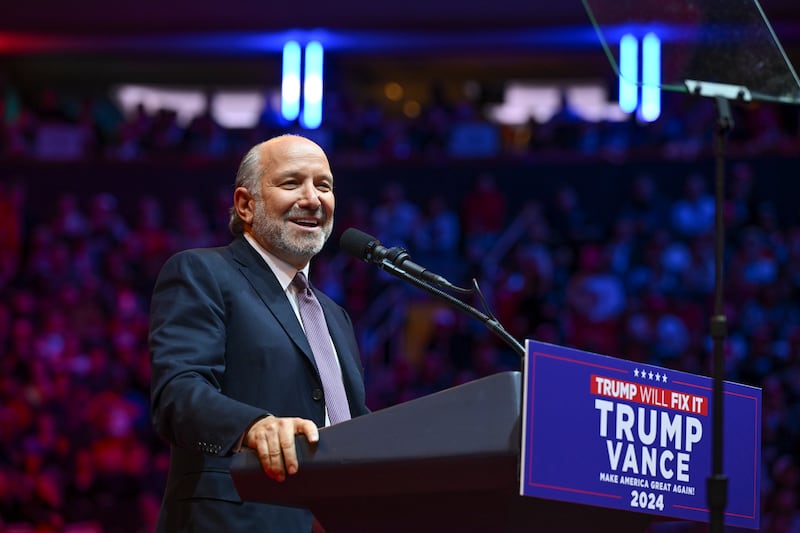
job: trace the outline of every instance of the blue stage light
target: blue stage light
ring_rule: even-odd
[[[284,119],[288,121],[292,121],[298,118],[300,112],[301,68],[301,49],[299,44],[295,41],[289,41],[284,44],[283,51],[282,81],[281,88],[281,113]]]
[[[661,111],[661,42],[659,38],[656,34],[651,32],[645,35],[642,44],[642,101],[639,110],[639,116],[643,121],[652,122],[659,118]]]
[[[321,125],[322,119],[323,81],[323,62],[324,50],[322,44],[317,41],[312,41],[307,44],[305,48],[305,63],[303,87],[303,104],[301,120],[301,124],[304,128],[311,129],[316,129]]]
[[[620,39],[619,80],[619,103],[620,107],[624,112],[629,113],[635,111],[638,105],[638,40],[631,34],[626,34]]]

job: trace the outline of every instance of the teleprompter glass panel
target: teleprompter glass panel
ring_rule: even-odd
[[[625,81],[640,86],[649,83],[638,74],[642,68],[621,69],[619,50],[623,36],[633,37],[641,49],[646,36],[655,35],[660,43],[661,72],[658,83],[665,90],[705,93],[710,86],[715,94],[709,96],[741,97],[787,103],[800,103],[800,81],[757,0],[581,0],[596,30],[615,74],[626,76],[626,71],[634,73],[638,78]]]

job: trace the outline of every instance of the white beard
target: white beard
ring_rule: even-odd
[[[275,216],[270,216],[265,212],[263,199],[256,199],[255,203],[252,230],[254,237],[264,246],[268,245],[270,249],[302,262],[307,262],[321,251],[332,231],[333,221],[332,217],[323,220],[322,227],[322,232],[311,233],[299,231],[292,231],[290,218],[297,218],[310,215],[320,218],[324,217],[321,206],[315,213],[309,213],[305,211],[293,210],[279,218]]]

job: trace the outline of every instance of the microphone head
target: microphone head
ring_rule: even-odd
[[[349,228],[342,233],[339,243],[340,248],[347,253],[360,259],[366,262],[372,261],[372,253],[376,246],[380,246],[380,241],[374,237],[359,230],[354,228]]]

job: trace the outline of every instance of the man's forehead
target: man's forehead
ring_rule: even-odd
[[[324,156],[324,152],[319,145],[307,138],[295,135],[283,135],[285,136],[276,137],[262,143],[262,155],[271,154],[279,154],[282,152],[292,152],[296,151],[309,152],[315,152]]]
[[[280,167],[296,165],[298,166],[311,163],[323,165],[329,167],[327,157],[322,149],[317,145],[309,141],[285,141],[279,144],[270,145],[266,144],[262,147],[261,160],[266,168],[280,166]]]

